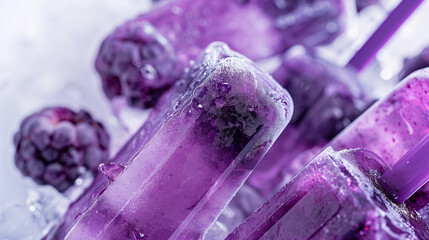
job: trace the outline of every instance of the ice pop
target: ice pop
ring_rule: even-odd
[[[219,1],[197,0],[178,0],[169,2],[120,26],[104,40],[97,57],[96,68],[102,79],[104,91],[109,99],[120,96],[125,97],[130,106],[141,108],[149,108],[155,105],[160,96],[179,78],[182,70],[211,42],[220,41],[227,43],[230,47],[254,60],[268,57],[282,52],[294,44],[302,44],[308,46],[313,46],[330,42],[341,33],[344,27],[343,19],[344,12],[343,0],[323,0],[311,1],[305,0],[289,2],[285,1],[263,0],[239,0]]]
[[[335,152],[332,148],[328,148],[319,155],[290,182],[229,235],[226,239],[332,239],[429,239],[429,228],[414,209],[405,204],[397,204],[387,196],[384,187],[384,173],[388,173],[388,166],[378,157],[374,153],[360,149],[346,150]]]
[[[393,89],[391,93],[376,103],[369,109],[326,145],[331,146],[336,150],[350,148],[363,148],[374,152],[386,162],[388,166],[392,166],[395,162],[415,145],[424,136],[429,132],[429,69],[422,69],[412,74],[405,79]],[[410,200],[410,205],[417,210],[428,223],[429,217],[429,186],[423,186]],[[294,162],[309,162],[314,155],[314,151],[305,152],[297,156]]]
[[[398,158],[406,152],[422,138],[425,134],[429,132],[429,69],[427,68],[415,72],[402,81],[388,96],[381,100],[367,111],[329,143],[334,149],[351,148],[358,147],[365,148],[374,152],[384,159],[389,166],[393,165]],[[429,186],[424,186],[421,190],[411,198],[412,204],[423,216],[427,221],[429,214],[428,202],[429,198]]]
[[[224,44],[214,42],[176,85],[178,89],[187,89],[170,95],[174,102],[164,101],[170,107],[158,113],[153,126],[141,128],[114,160],[118,163],[127,162],[125,168],[114,174],[114,180],[90,203],[86,203],[91,206],[78,217],[69,231],[65,231],[65,239],[103,239],[110,238],[121,239],[134,238],[138,239],[199,238],[204,234],[287,124],[291,116],[292,102],[287,92],[267,74],[258,69],[250,60],[229,50]]]

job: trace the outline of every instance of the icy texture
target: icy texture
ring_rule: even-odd
[[[17,240],[21,240],[40,239],[48,228],[53,226],[65,211],[69,203],[67,198],[59,196],[59,194],[54,188],[46,187],[42,187],[36,190],[29,190],[25,204],[20,204],[18,203],[7,206],[4,210],[0,212],[0,239]]]
[[[106,38],[101,47],[96,62],[96,67],[102,79],[104,90],[108,98],[121,96],[127,99],[129,106],[141,108],[149,108],[153,106],[162,94],[179,78],[182,71],[209,43],[216,41],[221,41],[226,43],[233,49],[253,59],[259,59],[269,57],[282,52],[296,43],[311,47],[317,45],[329,43],[343,31],[343,0],[296,1],[292,2],[268,0],[258,1],[247,1],[233,0],[225,2],[220,1],[190,0],[179,0],[170,2],[122,25]]]
[[[329,148],[318,156],[289,183],[229,235],[226,239],[358,239],[427,239],[429,235],[429,228],[415,211],[407,205],[396,205],[385,196],[378,182],[379,177],[388,167],[374,154],[368,151],[359,149],[336,152]]]
[[[286,125],[290,118],[292,106],[289,96],[272,78],[258,69],[249,60],[229,50],[224,44],[217,43],[211,45],[165,98],[175,101],[161,100],[162,108],[150,116],[149,120],[114,159],[118,163],[124,163],[125,169],[95,200],[89,209],[78,218],[68,234],[66,225],[57,237],[67,233],[66,239],[79,239],[83,237],[94,239],[110,236],[121,239],[142,236],[150,239],[181,238],[197,238],[204,234]],[[90,199],[93,193],[88,192],[82,198]],[[81,207],[90,202],[80,201]]]
[[[353,73],[329,63],[311,55],[301,48],[293,48],[284,58],[281,66],[274,72],[273,77],[289,91],[294,101],[294,112],[291,122],[249,178],[248,182],[267,198],[285,178],[290,179],[309,162],[302,162],[294,161],[294,157],[306,150],[323,145],[332,138],[364,111],[370,102],[361,91],[359,84]]]

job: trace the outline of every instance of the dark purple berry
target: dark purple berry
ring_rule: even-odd
[[[148,22],[135,23],[131,22],[118,28],[104,40],[97,56],[95,66],[102,80],[103,89],[107,97],[110,99],[120,96],[124,97],[130,106],[138,108],[149,108],[154,106],[162,94],[170,88],[180,76],[182,72],[179,67],[178,61],[174,51],[165,38]]]
[[[21,124],[20,129],[14,136],[14,145],[16,146],[15,163],[23,175],[31,177],[37,183],[42,185],[47,184],[54,186],[57,190],[61,192],[65,191],[74,184],[75,180],[83,176],[86,172],[97,173],[99,164],[107,160],[110,139],[102,124],[94,120],[88,112],[82,110],[76,113],[66,108],[58,107],[53,108],[47,108],[29,116]]]
[[[67,147],[71,147],[75,141],[76,137],[76,130],[72,123],[67,121],[64,121],[59,123],[54,131],[53,135],[53,139],[52,146],[57,149],[62,149]]]
[[[45,171],[44,174],[44,178],[46,181],[48,183],[54,186],[56,186],[62,183],[66,178],[65,171],[63,170],[63,166],[59,163],[54,163],[47,166]]]
[[[27,162],[27,170],[29,174],[29,176],[33,178],[37,178],[43,175],[44,174],[45,166],[45,165],[42,160],[36,159],[32,159],[32,160]]]
[[[83,164],[87,167],[91,169],[98,168],[99,165],[103,162],[103,158],[104,158],[102,150],[100,148],[93,146],[88,147],[83,154]]]
[[[77,132],[77,143],[79,147],[81,147],[91,145],[97,142],[98,140],[97,134],[96,130],[92,126],[87,123],[79,123],[76,128]]]
[[[73,148],[69,148],[68,150],[60,154],[60,161],[63,165],[67,166],[71,166],[78,165],[80,160],[79,154],[77,150]]]
[[[53,149],[55,148],[48,146],[50,147],[45,148],[41,153],[43,159],[48,163],[58,159],[59,153],[57,149]]]

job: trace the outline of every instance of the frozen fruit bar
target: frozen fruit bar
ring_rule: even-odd
[[[219,61],[226,58],[244,58],[239,54],[231,50],[224,44],[214,44],[202,52],[200,56],[181,79],[177,81],[174,87],[164,94],[159,103],[150,113],[148,120],[142,126],[129,140],[115,156],[111,160],[111,162],[105,165],[101,169],[105,175],[101,174],[97,175],[93,183],[77,201],[73,203],[67,213],[59,224],[49,234],[48,239],[63,239],[73,225],[76,217],[86,211],[97,195],[105,189],[109,183],[109,180],[113,180],[123,168],[129,165],[147,143],[168,120],[170,115],[176,110],[179,103],[185,99],[184,95],[186,94],[188,88],[196,88],[193,79],[197,78],[202,79],[203,76],[208,76],[218,65]],[[293,112],[290,108],[289,115]]]
[[[429,228],[416,212],[406,204],[396,204],[385,194],[385,190],[380,186],[381,180],[380,176],[389,168],[379,157],[369,151],[358,149],[335,152],[332,148],[328,148],[318,156],[290,182],[229,235],[226,239],[358,239],[429,239]]]
[[[95,200],[87,211],[80,216],[66,236],[65,239],[121,239],[145,237],[144,239],[197,238],[202,236],[244,181],[289,121],[292,107],[291,100],[287,92],[268,75],[260,70],[250,61],[237,54],[233,57],[218,58],[214,64],[206,61],[196,63],[184,78],[190,79],[187,91],[176,99],[175,109],[163,116],[162,125],[158,125],[150,138],[140,147],[138,152],[129,164]],[[219,43],[210,46],[207,52],[223,51],[226,47]],[[211,68],[206,68],[208,64],[213,64]],[[199,71],[200,67],[208,71]]]
[[[254,60],[269,57],[282,52],[294,44],[302,44],[308,46],[313,46],[330,42],[341,33],[344,27],[343,20],[344,11],[343,0],[322,0],[312,1],[304,0],[287,3],[283,1],[265,0],[241,0],[219,1],[197,0],[178,0],[169,2],[120,26],[104,40],[97,57],[95,66],[102,79],[104,91],[109,99],[120,96],[125,98],[130,106],[140,108],[149,108],[155,105],[160,96],[179,78],[182,71],[201,51],[214,41],[221,41],[227,43],[232,49],[241,53]]]

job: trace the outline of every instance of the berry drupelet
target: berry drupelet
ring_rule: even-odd
[[[61,107],[46,108],[29,116],[22,121],[19,131],[14,135],[14,144],[16,149],[15,156],[15,163],[23,175],[31,177],[37,183],[43,185],[47,184],[51,185],[61,192],[65,191],[74,184],[75,180],[87,172],[97,173],[99,164],[108,159],[109,142],[110,142],[109,136],[101,123],[94,120],[89,113],[83,110],[77,112]]]

